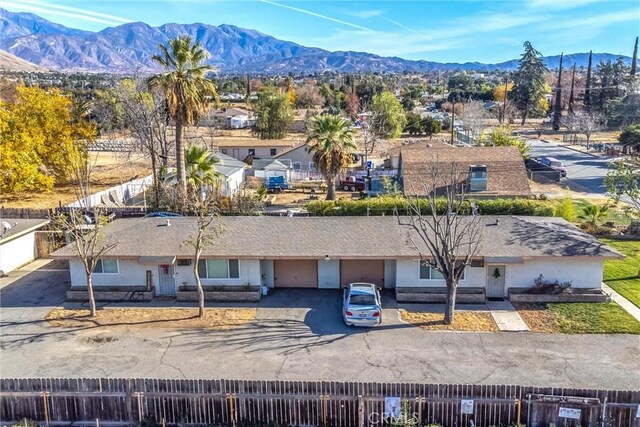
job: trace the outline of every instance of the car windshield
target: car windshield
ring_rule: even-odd
[[[369,294],[351,294],[349,300],[349,304],[354,305],[372,305],[376,304],[375,298],[373,295]]]
[[[551,166],[557,167],[561,167],[563,166],[562,162],[558,161],[552,161],[550,162]]]

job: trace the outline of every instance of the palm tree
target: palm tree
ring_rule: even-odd
[[[167,72],[153,76],[148,80],[148,84],[151,89],[161,89],[164,93],[170,117],[175,121],[176,153],[176,164],[179,190],[183,196],[187,185],[186,173],[184,166],[183,127],[194,123],[212,99],[217,101],[217,93],[214,83],[205,76],[210,71],[214,68],[203,63],[210,55],[200,44],[193,42],[190,36],[181,36],[168,42],[168,46],[159,45],[161,55],[153,55],[153,60],[162,66]]]
[[[307,140],[309,153],[313,153],[313,159],[317,169],[322,173],[326,180],[327,188],[327,200],[335,200],[335,178],[341,171],[352,163],[353,159],[353,152],[357,147],[354,138],[354,131],[350,127],[350,123],[342,117],[336,115],[322,114],[311,119],[309,124]]]
[[[588,205],[582,208],[582,213],[578,218],[586,220],[589,225],[595,226],[601,221],[605,218],[608,210],[608,206],[604,205],[605,206],[592,205]]]
[[[185,167],[188,185],[196,189],[206,185],[212,185],[219,179],[220,175],[215,169],[215,165],[219,160],[211,154],[207,148],[196,145],[189,145],[185,151]]]

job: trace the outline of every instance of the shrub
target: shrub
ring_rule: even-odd
[[[383,197],[354,200],[322,201],[313,201],[305,206],[310,215],[315,216],[378,216],[399,214],[404,215],[409,213],[406,198],[399,196],[383,196]],[[468,201],[464,204],[462,210],[457,214],[464,215],[471,215],[471,202],[475,203],[479,215],[512,215],[535,216],[553,216],[554,211],[553,207],[549,202],[524,199],[492,199],[490,200],[478,200]],[[427,199],[418,200],[421,211],[425,214],[429,214],[431,210]],[[438,199],[436,205],[438,213],[444,213],[447,202],[443,199]]]
[[[566,196],[559,201],[556,207],[555,212],[555,217],[560,217],[568,221],[573,222],[577,219],[577,213],[575,205],[572,198],[570,196]]]

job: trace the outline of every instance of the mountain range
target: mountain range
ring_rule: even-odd
[[[158,44],[164,44],[169,40],[183,34],[190,35],[211,53],[209,63],[224,73],[251,73],[274,74],[317,72],[321,71],[364,72],[370,71],[387,72],[447,70],[469,70],[482,71],[515,69],[518,63],[517,59],[495,64],[485,64],[476,62],[456,63],[443,63],[421,60],[408,60],[396,57],[383,57],[365,52],[339,51],[334,52],[281,40],[254,30],[240,28],[232,25],[182,24],[169,23],[155,28],[142,22],[129,23],[95,32],[73,29],[49,21],[31,13],[15,13],[0,8],[0,48],[22,59],[51,70],[120,73],[146,73],[158,71],[158,67],[152,60],[152,56],[158,52]],[[564,66],[586,66],[588,58],[587,52],[565,55]],[[603,53],[594,53],[594,63],[616,59],[618,55]],[[559,61],[559,56],[544,57],[549,68],[557,68]],[[625,56],[625,61],[629,64],[630,58]]]

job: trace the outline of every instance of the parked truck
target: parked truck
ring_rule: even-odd
[[[265,185],[266,190],[270,193],[279,193],[290,188],[289,184],[286,181],[284,176],[271,176],[267,178]]]
[[[360,191],[365,191],[366,185],[364,180],[353,176],[348,176],[345,178],[340,180],[338,187],[346,191],[353,191],[351,192]]]

